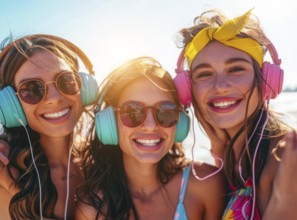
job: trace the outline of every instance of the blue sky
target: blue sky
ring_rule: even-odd
[[[0,0],[1,9],[0,16],[0,41],[12,33],[15,38],[29,34],[43,33],[57,35],[71,41],[81,48],[89,57],[92,61],[99,81],[118,65],[127,60],[139,56],[151,56],[155,58],[174,76],[175,63],[180,51],[174,43],[174,36],[178,30],[191,25],[194,18],[205,10],[215,8],[222,9],[232,16],[241,15],[249,9],[255,7],[253,12],[258,16],[267,35],[275,45],[282,60],[282,67],[285,71],[284,87],[297,87],[297,74],[294,69],[297,47],[295,40],[297,34],[296,27],[297,20],[292,0],[273,1],[269,0],[42,0]],[[268,55],[265,60],[272,61]]]

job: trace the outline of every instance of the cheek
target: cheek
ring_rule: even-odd
[[[198,106],[201,106],[203,102],[203,100],[206,94],[207,89],[202,85],[201,87],[201,85],[193,84],[192,86],[192,90],[193,98],[196,102]]]
[[[241,90],[245,93],[251,92],[254,87],[255,87],[254,82],[254,76],[251,74],[250,74],[245,77],[241,78],[236,78],[232,80],[232,85],[235,86]]]
[[[36,109],[35,105],[29,105],[23,104],[25,105],[22,105],[25,116],[27,120],[28,125],[34,130],[38,129],[37,128],[36,126],[38,122],[38,116],[36,114]]]
[[[176,129],[175,125],[174,127],[170,128],[166,128],[167,132],[166,130],[166,141],[162,144],[164,144],[162,148],[163,149],[162,152],[163,157],[170,151],[173,146],[175,142],[176,132],[179,132]]]
[[[176,126],[172,126],[174,127],[164,129],[167,131],[165,131],[167,134],[167,142],[168,146],[165,147],[168,148],[168,150],[172,147],[175,141],[176,132],[180,132],[176,130]]]
[[[253,90],[250,100],[248,104],[249,108],[248,109],[249,115],[255,111],[259,103],[260,101],[261,103],[261,98],[259,97],[259,93],[257,88],[255,87]]]
[[[31,105],[21,102],[21,105],[25,115],[27,119],[27,120],[31,118],[32,117],[32,113],[33,115],[36,108],[35,106],[37,105]]]

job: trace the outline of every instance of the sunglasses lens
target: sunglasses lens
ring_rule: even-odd
[[[144,105],[138,102],[128,102],[124,104],[123,104],[120,109],[120,117],[123,124],[128,127],[136,127],[140,125],[145,119],[145,110]]]
[[[57,79],[57,86],[59,90],[63,93],[67,95],[73,95],[79,92],[81,85],[81,83],[80,78],[73,73],[71,72],[67,72],[60,74]]]
[[[124,125],[128,127],[136,127],[138,126],[145,121],[147,108],[148,109],[153,109],[155,115],[159,125],[166,128],[174,126],[178,122],[179,118],[180,111],[177,106],[177,105],[171,102],[162,102],[157,105],[158,106],[152,107],[145,107],[145,105],[139,102],[135,102],[131,101],[124,104],[120,107],[120,112],[119,110],[121,120]]]
[[[30,80],[32,81],[27,81],[21,84],[18,89],[18,94],[21,100],[29,104],[35,104],[39,102],[43,99],[45,92],[45,88],[42,82],[37,80]]]
[[[176,105],[176,104],[169,102],[162,102],[156,107],[155,114],[157,118],[159,124],[163,127],[171,127],[178,123],[180,111]]]

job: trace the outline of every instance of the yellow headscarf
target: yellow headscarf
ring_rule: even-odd
[[[244,38],[236,37],[244,27],[248,21],[251,14],[252,9],[251,9],[243,15],[227,21],[222,24],[222,26],[217,28],[207,27],[203,29],[194,37],[190,43],[186,46],[184,55],[188,62],[189,66],[191,66],[193,61],[197,55],[210,41],[215,40],[225,45],[236,48],[247,53],[259,63],[260,67],[262,67],[264,53],[261,45],[256,41],[250,38]]]

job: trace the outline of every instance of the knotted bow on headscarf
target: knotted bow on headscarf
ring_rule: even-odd
[[[248,21],[251,14],[252,9],[243,15],[227,21],[223,23],[221,27],[215,28],[211,27],[207,27],[201,30],[192,40],[185,48],[185,56],[188,62],[189,66],[190,66],[197,55],[210,41],[215,40],[225,45],[238,49],[247,53],[259,63],[260,67],[262,67],[264,53],[262,48],[260,44],[256,41],[250,38],[244,38],[236,37],[244,27]]]

